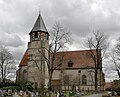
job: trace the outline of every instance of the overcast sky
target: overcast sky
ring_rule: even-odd
[[[63,24],[69,29],[70,29],[71,34],[72,39],[73,37],[73,42],[71,46],[70,45],[69,50],[75,50],[82,49],[84,48],[82,44],[82,43],[87,37],[91,35],[92,31],[93,30],[98,29],[110,37],[109,38],[110,46],[112,46],[115,44],[116,40],[120,35],[120,0],[0,0],[0,45],[4,45],[7,46],[15,57],[16,63],[18,64],[23,56],[24,53],[27,47],[27,43],[29,40],[29,33],[33,26],[38,15],[39,9],[41,10],[42,16],[48,30],[54,25],[55,21],[59,21]],[[112,69],[111,71],[112,64],[108,62],[107,64],[104,64],[103,69],[106,75],[106,81],[108,81],[112,80],[116,78],[116,74]]]

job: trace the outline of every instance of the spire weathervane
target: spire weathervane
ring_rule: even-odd
[[[41,10],[39,6],[39,15],[41,15]]]

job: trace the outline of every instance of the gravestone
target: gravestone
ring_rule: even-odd
[[[19,96],[16,91],[13,95],[13,97],[19,97]]]

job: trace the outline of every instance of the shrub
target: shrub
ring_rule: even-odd
[[[21,82],[17,83],[13,82],[7,82],[3,83],[1,82],[0,84],[0,88],[7,90],[9,89],[14,90],[19,90],[17,91],[22,90],[26,90],[33,91],[33,86],[32,88],[33,83],[26,81],[28,82]]]
[[[19,82],[18,84],[20,88],[20,89],[25,90],[33,91],[33,87],[31,86],[34,84],[28,81],[26,82]]]
[[[20,88],[19,86],[9,86],[1,88],[4,90],[10,90],[8,89],[13,90],[18,90],[19,92]]]
[[[18,86],[17,83],[13,82],[4,82],[6,83],[1,82],[0,84],[0,88],[6,87],[9,86]]]
[[[117,85],[119,86],[115,88],[115,92],[120,96],[120,85]]]

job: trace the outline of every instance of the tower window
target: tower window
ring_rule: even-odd
[[[30,54],[29,53],[28,60],[33,60],[33,56],[34,55]]]
[[[47,40],[49,40],[49,36],[47,34]]]
[[[35,32],[35,38],[38,38],[38,32]]]
[[[34,38],[35,34],[33,33],[31,35],[31,39],[34,40],[35,36]]]

